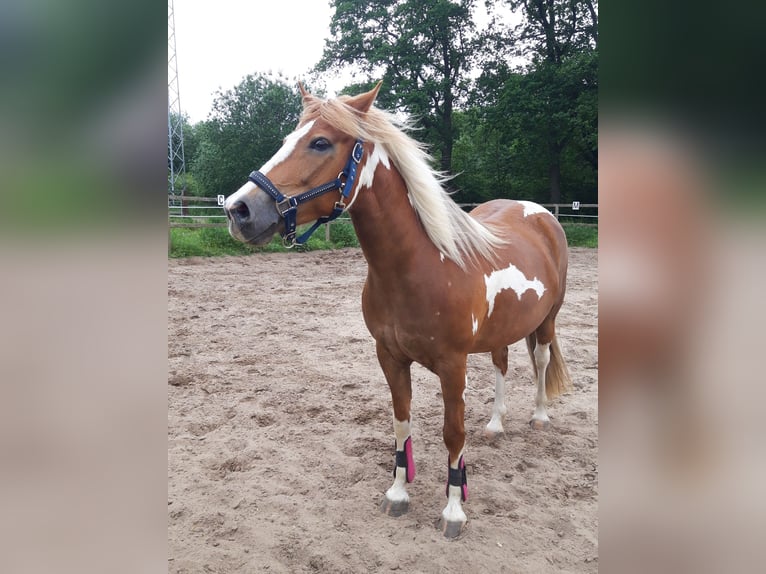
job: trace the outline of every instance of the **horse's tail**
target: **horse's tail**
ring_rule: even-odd
[[[561,352],[555,333],[550,345],[550,360],[546,372],[546,395],[549,400],[554,398],[572,389],[572,382],[570,374]],[[536,335],[534,332],[526,337],[527,347],[533,367],[535,378],[536,380],[538,374],[536,362],[534,356],[534,351],[536,344]]]

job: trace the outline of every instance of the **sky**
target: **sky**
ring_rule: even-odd
[[[308,79],[308,72],[321,58],[325,41],[330,35],[329,29],[332,13],[329,0],[173,0],[176,42],[176,54],[181,111],[189,116],[191,123],[206,120],[217,90],[227,91],[239,84],[246,75],[257,73],[281,73],[290,80]],[[350,73],[323,76],[327,96],[332,96],[355,79]],[[474,18],[480,25],[488,20],[483,2],[477,2]]]
[[[301,79],[320,59],[329,30],[331,15],[329,0],[173,0],[175,17],[176,51],[181,110],[188,115],[192,124],[206,119],[218,88],[224,91],[234,88],[247,74],[281,72],[289,78]],[[335,86],[328,81],[327,95],[334,95]]]

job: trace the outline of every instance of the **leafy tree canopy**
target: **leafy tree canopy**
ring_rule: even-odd
[[[234,89],[217,93],[209,118],[198,126],[200,140],[196,155],[191,161],[191,166],[206,195],[229,194],[241,186],[251,171],[260,167],[278,150],[284,137],[294,129],[299,119],[302,107],[300,94],[297,87],[289,85],[284,79],[259,74],[246,76]]]

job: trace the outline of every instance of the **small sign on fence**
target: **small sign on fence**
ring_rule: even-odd
[[[220,194],[218,195],[217,196],[217,203],[219,206],[223,206],[225,201],[225,196]]]
[[[573,201],[572,204],[572,210],[574,211],[578,211],[580,208],[580,202],[578,201]]]

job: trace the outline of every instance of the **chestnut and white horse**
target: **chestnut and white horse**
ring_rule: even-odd
[[[443,438],[448,451],[447,504],[442,513],[442,529],[447,538],[459,535],[468,519],[461,505],[467,499],[464,420],[467,354],[489,352],[496,370],[494,407],[486,431],[489,436],[503,432],[504,388],[509,344],[525,338],[537,381],[535,408],[530,423],[535,429],[549,425],[545,402],[567,389],[571,381],[555,336],[555,320],[564,298],[568,255],[565,234],[556,219],[543,207],[527,201],[492,200],[465,214],[444,190],[442,176],[430,167],[424,148],[405,133],[406,123],[373,106],[380,84],[375,89],[357,96],[323,100],[302,91],[304,110],[297,129],[289,135],[275,155],[224,203],[232,237],[254,245],[266,243],[279,231],[290,245],[305,241],[316,226],[348,210],[369,268],[362,296],[364,320],[375,341],[379,362],[391,391],[396,444],[394,482],[384,495],[381,509],[398,517],[410,508],[406,486],[415,476],[411,431],[411,364],[416,361],[439,376],[444,404]],[[296,226],[316,220],[311,230],[296,239]]]

